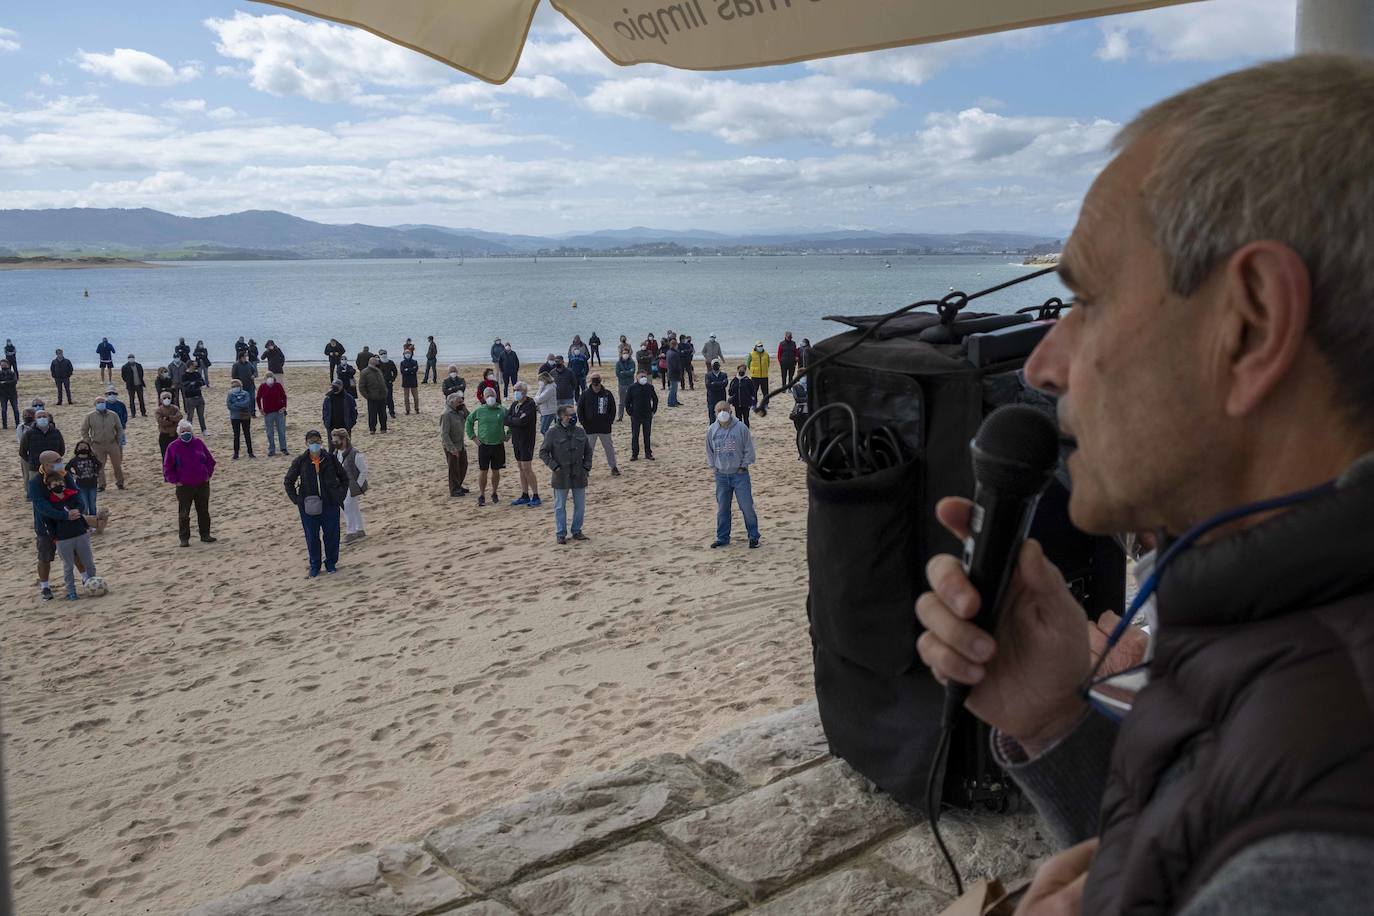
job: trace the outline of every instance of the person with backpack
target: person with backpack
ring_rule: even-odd
[[[331,431],[331,449],[344,471],[348,481],[347,494],[343,502],[343,512],[345,528],[343,543],[347,544],[366,537],[365,527],[360,505],[360,497],[368,491],[368,469],[363,454],[354,448],[347,430],[340,428]]]
[[[777,350],[777,359],[781,375],[781,384],[785,389],[795,376],[799,361],[799,349],[793,338],[792,331],[786,331],[784,338],[779,344]]]
[[[238,460],[240,456],[240,437],[244,441],[249,459],[254,458],[251,434],[251,421],[255,415],[255,404],[253,395],[244,387],[237,377],[231,380],[229,391],[226,396],[226,407],[233,431],[234,444],[232,460]],[[246,361],[241,364],[247,365]]]
[[[740,364],[737,368],[737,376],[730,380],[727,392],[727,400],[737,416],[746,426],[750,425],[750,414],[756,402],[754,381],[747,375],[747,367]]]
[[[178,531],[180,547],[189,547],[191,506],[195,507],[200,540],[204,543],[215,543],[217,539],[211,535],[211,519],[209,511],[210,483],[216,464],[214,457],[202,439],[196,438],[189,418],[178,423],[176,439],[169,444],[163,459],[163,473],[165,482],[175,485],[178,508]]]
[[[308,578],[318,578],[322,566],[327,574],[337,570],[340,539],[340,512],[349,490],[348,477],[337,459],[323,448],[323,439],[319,431],[312,429],[306,433],[307,450],[294,459],[284,479],[284,485],[289,499],[298,508],[307,546],[309,561]]]

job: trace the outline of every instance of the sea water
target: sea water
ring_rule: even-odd
[[[846,329],[824,316],[880,313],[920,299],[940,298],[953,288],[970,293],[1032,272],[1011,256],[794,256],[653,258],[544,258],[441,260],[343,260],[174,263],[150,269],[0,270],[0,337],[14,340],[21,368],[46,368],[57,346],[80,368],[97,365],[96,345],[105,336],[118,348],[117,363],[133,352],[146,367],[167,362],[178,337],[205,341],[213,365],[231,362],[236,338],[273,339],[292,362],[322,361],[326,341],[337,337],[352,355],[365,344],[399,360],[404,339],[412,338],[422,359],[428,334],[436,336],[442,361],[486,361],[493,339],[511,340],[524,361],[537,364],[550,352],[565,352],[574,334],[600,334],[604,355],[612,355],[622,333],[636,346],[650,333],[661,336],[669,329],[692,335],[698,350],[713,333],[728,355],[743,354],[761,338],[772,353],[785,330],[816,342]],[[977,311],[1009,312],[1067,293],[1052,273],[975,302]]]

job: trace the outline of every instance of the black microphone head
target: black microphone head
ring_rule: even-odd
[[[995,410],[985,418],[971,446],[975,479],[978,484],[994,488],[1010,496],[1030,496],[1045,488],[1058,465],[1060,440],[1056,423],[1043,411],[1027,405],[1010,405]]]

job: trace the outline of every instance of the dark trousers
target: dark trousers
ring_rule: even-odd
[[[234,457],[238,457],[240,453],[240,435],[245,443],[248,456],[253,457],[253,448],[251,432],[251,418],[241,418],[239,419],[231,419],[234,437]]]
[[[451,495],[460,491],[463,487],[467,471],[468,462],[466,450],[462,450],[457,457],[450,452],[445,452],[447,460],[449,490]]]
[[[762,407],[769,393],[769,378],[754,378],[753,380],[755,387],[755,401],[756,407]]]
[[[0,399],[0,419],[3,419],[4,428],[8,429],[9,416],[11,409],[13,412],[15,425],[18,426],[21,420],[17,398],[17,394],[9,394]]]
[[[340,512],[337,506],[324,505],[322,514],[318,516],[307,515],[301,506],[300,513],[308,550],[310,570],[315,573],[319,573],[322,563],[326,571],[333,571],[337,565],[339,553],[340,531]]]
[[[428,358],[426,362],[423,383],[427,384],[431,382],[431,376],[436,383],[438,379],[437,366],[437,358]]]
[[[63,394],[65,390],[66,399],[68,403],[72,402],[72,396],[70,382],[70,378],[66,379],[56,379],[55,382],[57,389],[58,405],[63,404]]]
[[[340,363],[339,359],[335,357],[329,357],[329,379],[331,383],[336,376],[338,367]]]
[[[144,398],[144,388],[127,387],[128,396],[128,409],[130,417],[135,416],[135,398],[137,401],[138,411],[142,416],[147,417],[146,408]]]
[[[747,426],[750,426],[750,411],[748,407],[743,407],[739,405],[735,405],[734,408],[737,418]]]
[[[385,400],[379,400],[367,399],[368,417],[369,432],[375,432],[380,421],[381,431],[387,432],[387,417],[386,404]]]
[[[395,418],[394,389],[393,385],[388,385],[387,390],[386,406],[390,417]]]
[[[694,390],[695,386],[694,381],[694,370],[691,361],[686,361],[683,366],[683,372],[688,388]]]
[[[644,452],[646,456],[652,456],[651,434],[652,418],[641,418],[631,415],[632,457],[637,458],[640,451],[640,436],[642,431]]]
[[[594,362],[598,366],[602,365],[599,345],[594,345],[590,347],[590,354],[589,365]]]
[[[508,373],[502,373],[503,387],[503,398],[508,398],[511,386],[517,383],[518,379],[517,373]]]
[[[796,377],[797,370],[797,366],[795,362],[780,362],[781,379],[781,383],[784,388]]]
[[[199,535],[203,539],[210,536],[210,520],[209,509],[210,485],[208,481],[198,486],[189,486],[177,485],[176,490],[178,505],[178,532],[181,540],[186,541],[190,539],[190,510],[193,503],[196,511]]]
[[[159,446],[162,457],[165,459],[165,453],[168,446],[176,437],[176,434],[164,433],[159,433]]]

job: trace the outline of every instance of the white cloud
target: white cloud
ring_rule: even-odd
[[[299,96],[318,102],[344,102],[362,94],[364,85],[409,89],[442,85],[453,79],[451,68],[359,29],[320,21],[305,21],[281,14],[256,16],[237,11],[231,19],[206,19],[205,24],[217,37],[216,50],[223,56],[246,63],[248,79],[254,88],[278,96]]]
[[[21,46],[18,33],[10,29],[0,27],[0,53],[14,52],[20,50]]]
[[[479,109],[493,109],[500,108],[516,97],[535,99],[554,99],[573,100],[573,94],[562,81],[546,74],[531,77],[515,76],[502,85],[494,85],[472,80],[445,86],[428,96],[426,101],[436,104],[464,106]]]
[[[1296,0],[1209,0],[1112,17],[1102,20],[1103,42],[1095,54],[1101,60],[1124,60],[1138,52],[1155,61],[1222,61],[1286,56],[1293,52],[1295,40]]]
[[[524,47],[517,71],[520,75],[586,75],[610,77],[620,72],[630,72],[613,63],[580,32],[574,30],[573,34],[550,40],[532,37]],[[643,72],[644,67],[636,67],[633,72]],[[566,25],[568,20],[560,18]]]
[[[220,106],[210,110],[206,113],[209,118],[220,121],[229,120],[240,116],[240,113],[232,108],[224,106]]]
[[[176,68],[163,59],[146,52],[125,48],[117,48],[110,54],[79,51],[77,57],[78,66],[84,71],[121,82],[152,87],[165,87],[192,80],[201,75],[201,67],[197,62],[191,62]]]
[[[204,112],[206,108],[206,102],[202,99],[184,99],[180,100],[169,100],[162,103],[162,107],[180,113],[191,113]]]
[[[43,72],[38,75],[38,82],[45,87],[56,87],[65,85],[66,80],[54,77],[51,73]]]
[[[593,111],[660,121],[679,131],[707,133],[734,144],[757,144],[791,138],[821,140],[837,145],[869,145],[876,141],[870,129],[898,103],[895,98],[872,90],[853,87],[842,81],[822,76],[767,83],[744,83],[735,80],[672,74],[659,77],[637,77],[600,83],[584,100]]]

